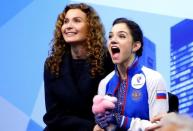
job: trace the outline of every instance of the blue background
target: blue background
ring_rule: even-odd
[[[184,1],[186,6],[182,6],[183,3],[177,3],[173,4],[173,1],[164,1],[155,3],[154,1],[137,0],[133,3],[129,0],[123,0],[123,2],[119,2],[114,0],[105,1],[101,0],[73,0],[75,1],[65,0],[50,1],[42,0],[18,0],[14,2],[10,0],[2,0],[0,6],[0,31],[1,49],[0,54],[1,58],[0,63],[0,131],[41,131],[45,125],[42,120],[42,117],[45,112],[43,81],[43,70],[44,62],[48,54],[49,44],[53,36],[54,27],[58,15],[67,3],[81,2],[85,2],[93,6],[100,15],[106,29],[106,36],[111,28],[111,24],[114,19],[118,17],[127,17],[137,22],[143,30],[146,42],[149,43],[147,50],[153,50],[154,53],[145,53],[145,59],[152,56],[153,63],[153,67],[157,69],[164,77],[168,86],[168,90],[170,90],[170,86],[171,44],[171,39],[174,39],[180,36],[180,41],[176,46],[181,47],[182,44],[188,44],[192,42],[193,32],[188,32],[188,37],[181,34],[176,35],[172,35],[171,30],[186,18],[191,23],[185,26],[187,30],[192,25],[193,13],[193,8],[186,7],[193,4],[189,2]],[[193,109],[191,103],[189,104],[191,111],[187,111],[190,115]],[[175,32],[179,32],[183,27],[177,28]],[[181,42],[183,39],[189,41],[185,43]],[[188,8],[189,12],[185,12]]]

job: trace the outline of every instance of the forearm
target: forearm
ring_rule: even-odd
[[[138,118],[132,118],[124,116],[121,116],[121,118],[118,123],[118,120],[117,123],[116,123],[118,127],[123,129],[126,130],[130,130],[128,131],[132,130],[131,131],[135,130],[139,130],[143,131],[148,127],[155,125],[157,123],[153,123],[147,120],[145,120]]]
[[[67,116],[56,114],[56,116],[54,117],[48,117],[50,118],[46,117],[44,118],[44,122],[45,122],[49,129],[58,130],[78,130],[83,129],[81,130],[89,131],[93,130],[95,123],[94,121],[88,120],[80,117],[74,116]]]
[[[146,128],[149,127],[156,125],[158,123],[153,123],[147,120],[145,120],[137,118],[132,118],[130,125],[129,131],[130,130],[138,130],[145,131]]]

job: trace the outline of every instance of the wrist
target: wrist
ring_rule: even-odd
[[[114,113],[115,120],[117,125],[120,127],[122,127],[122,126],[124,122],[123,116],[118,113]]]
[[[121,120],[119,125],[120,127],[121,128],[126,130],[129,129],[130,125],[132,119],[123,115],[121,115]]]
[[[121,115],[116,113],[114,114],[117,126],[119,126],[121,128],[127,129],[127,117],[126,117],[123,115]]]

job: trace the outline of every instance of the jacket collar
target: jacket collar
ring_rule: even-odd
[[[135,72],[138,64],[138,59],[140,59],[136,56],[131,65],[128,66],[127,71],[127,75],[132,74],[133,74],[134,70]],[[117,65],[115,65],[115,73],[119,78],[119,74]]]

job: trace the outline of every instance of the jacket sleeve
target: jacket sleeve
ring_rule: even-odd
[[[145,74],[146,78],[147,89],[148,93],[149,113],[149,115],[150,119],[157,115],[165,113],[167,113],[169,108],[167,90],[166,85],[164,80],[161,75],[157,72],[152,70],[145,67],[142,68],[144,69],[142,69]],[[153,126],[158,123],[151,123],[151,122],[147,120],[143,120],[138,118],[131,118],[125,117],[123,123],[128,130],[128,131],[139,130],[144,130],[148,127],[151,126]],[[160,96],[158,95],[161,94]]]
[[[163,78],[160,73],[157,72],[145,67],[142,68],[146,78],[146,80],[148,95],[149,113],[149,117],[150,119],[157,115],[165,113],[167,113],[169,108],[168,98],[167,89],[165,82]],[[158,124],[158,122],[156,123],[151,123],[151,122],[147,120],[143,120],[139,118],[134,118],[124,117],[123,122],[122,122],[126,129],[128,129],[128,131],[138,130],[142,130],[143,131],[148,127]]]
[[[61,109],[61,104],[58,103],[58,99],[57,98],[53,92],[52,88],[52,82],[50,82],[54,79],[51,73],[44,67],[44,83],[45,93],[45,97],[46,113],[43,118],[44,121],[47,126],[44,130],[47,131],[66,130],[81,130],[88,131],[93,130],[93,128],[95,124],[94,120],[90,120],[84,119],[80,117],[76,116],[76,114],[72,113],[71,115],[70,111],[65,111],[63,107]]]
[[[128,120],[125,126],[127,127],[128,131],[145,131],[146,128],[149,127],[156,125],[158,123],[151,123],[151,122],[147,120],[143,120],[138,118],[127,118]],[[128,128],[129,126],[129,130]]]
[[[112,131],[116,130],[117,127],[121,127],[121,129],[129,131],[145,131],[145,130],[147,127],[156,126],[157,123],[151,123],[151,122],[147,120],[143,120],[138,118],[131,118],[126,116],[122,116],[122,119],[120,125],[116,125],[112,124],[107,128],[107,131],[111,131],[114,130]]]
[[[146,78],[147,89],[148,93],[149,113],[150,119],[157,115],[165,113],[167,113],[169,109],[168,93],[165,81],[160,73],[159,73],[148,68],[144,67],[143,70],[145,74]]]

